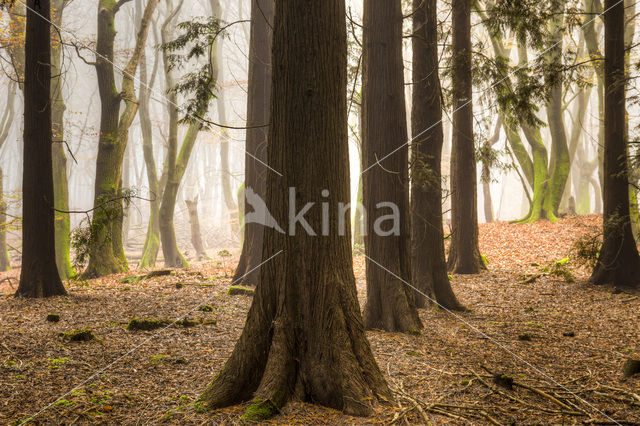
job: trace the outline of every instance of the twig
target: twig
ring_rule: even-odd
[[[571,407],[570,407],[551,395],[541,390],[525,384],[517,382],[513,382],[514,385],[522,387],[531,391],[545,398],[546,398],[560,406],[568,410],[571,410]]]

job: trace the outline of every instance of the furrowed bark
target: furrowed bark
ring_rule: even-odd
[[[400,0],[366,0],[364,4],[362,108],[363,114],[362,154],[363,162],[363,202],[367,216],[365,241],[367,298],[364,314],[365,328],[417,333],[422,327],[414,301],[414,291],[407,283],[411,282],[411,244],[409,205],[408,155],[402,52],[402,13]]]

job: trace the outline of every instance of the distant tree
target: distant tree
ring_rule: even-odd
[[[265,229],[261,275],[242,335],[225,365],[201,398],[203,404],[213,409],[253,400],[245,412],[246,419],[259,421],[275,415],[291,396],[340,410],[348,414],[367,415],[378,399],[391,399],[390,391],[375,361],[365,334],[358,303],[352,264],[350,229],[336,214],[329,215],[327,235],[312,235],[300,226],[293,232],[281,233],[272,228]],[[279,225],[287,224],[290,208],[297,211],[310,202],[316,203],[305,215],[308,225],[319,234],[324,220],[320,203],[328,203],[332,212],[341,204],[349,203],[349,181],[346,86],[346,29],[344,0],[309,1],[303,4],[287,0],[278,0],[275,7],[271,117],[268,151],[269,165],[282,174],[271,173],[267,175],[266,205]],[[290,205],[290,188],[294,188],[296,206]]]
[[[28,297],[46,297],[66,294],[57,270],[55,252],[54,225],[54,200],[52,150],[52,126],[50,93],[51,77],[51,69],[50,4],[49,0],[27,0],[27,13],[25,49],[24,113],[23,223],[22,227],[23,239],[20,283],[15,296]]]
[[[0,272],[10,270],[11,268],[11,262],[6,241],[7,215],[6,216],[7,204],[4,198],[4,190],[2,170],[0,168]]]
[[[414,291],[406,283],[411,282],[408,152],[402,52],[402,13],[400,0],[364,0],[363,42],[363,91],[362,116],[363,200],[367,218],[365,240],[367,296],[364,318],[365,328],[417,333],[422,327],[414,301]],[[384,215],[393,217],[387,221]]]
[[[452,72],[453,106],[451,169],[451,242],[448,261],[448,269],[454,273],[474,274],[485,268],[479,249],[477,209],[477,179],[473,124],[472,85],[471,57],[472,53],[471,34],[471,0],[452,0],[452,42],[453,68]]]
[[[640,286],[640,258],[631,228],[629,198],[629,176],[627,152],[628,148],[628,129],[626,113],[625,40],[625,4],[616,0],[605,0],[604,8],[608,11],[604,15],[605,35],[604,88],[605,95],[604,116],[604,184],[603,189],[604,211],[604,230],[603,243],[597,263],[589,281],[598,284],[609,283],[622,286]]]
[[[266,162],[268,127],[255,127],[267,125],[269,121],[271,78],[271,46],[274,0],[252,0],[251,7],[251,27],[250,31],[248,85],[246,146],[245,165],[245,181],[242,201],[244,214],[247,214],[246,194],[249,189],[264,200],[267,169],[264,165]],[[242,251],[233,281],[243,285],[257,285],[260,277],[259,265],[262,257],[263,225],[256,223],[245,223],[244,228],[244,237]]]
[[[411,177],[412,183],[411,202],[412,224],[412,271],[413,284],[421,291],[415,293],[416,306],[426,307],[426,300],[423,293],[432,295],[439,304],[449,309],[464,309],[456,299],[449,282],[445,254],[443,228],[441,163],[443,142],[441,88],[438,70],[439,65],[437,37],[437,0],[414,0],[412,44],[413,48],[413,81],[411,121],[413,136],[411,148]]]

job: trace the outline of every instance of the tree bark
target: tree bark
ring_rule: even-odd
[[[625,63],[625,18],[624,3],[613,0],[605,0],[605,8],[608,12],[604,15],[605,31],[605,53],[604,70],[605,106],[604,117],[605,137],[603,198],[604,202],[604,230],[603,243],[597,263],[590,278],[591,282],[598,284],[608,283],[621,286],[638,286],[640,282],[640,259],[631,227],[629,212],[629,192],[627,150],[626,96]]]
[[[268,170],[264,165],[267,161],[268,127],[254,127],[268,125],[270,116],[269,107],[271,100],[270,94],[271,86],[271,57],[272,27],[274,8],[274,0],[252,0],[249,55],[248,99],[247,104],[247,119],[245,167],[245,186],[241,203],[244,216],[251,211],[247,201],[246,195],[250,190],[261,199],[265,199],[265,183]],[[239,263],[232,281],[241,285],[257,285],[260,279],[260,271],[258,266],[261,262],[264,227],[258,223],[244,223],[244,239]]]
[[[452,85],[454,89],[452,150],[451,161],[451,216],[452,232],[448,263],[448,269],[454,273],[474,274],[486,268],[479,251],[477,209],[477,183],[476,160],[473,129],[472,98],[471,47],[471,2],[467,0],[452,0],[453,64]]]
[[[367,217],[365,241],[367,296],[364,318],[365,328],[417,333],[422,327],[414,301],[414,290],[406,284],[411,282],[411,252],[409,202],[408,157],[402,50],[402,13],[400,0],[366,0],[364,4],[362,108],[363,114],[363,202]],[[391,215],[391,223],[387,218]]]
[[[24,114],[24,153],[23,184],[22,263],[19,286],[16,293],[17,297],[46,297],[66,294],[57,270],[55,252],[54,201],[52,147],[52,124],[50,94],[51,80],[51,69],[50,16],[50,0],[28,0],[25,47]]]
[[[411,148],[411,203],[412,221],[411,225],[412,261],[412,277],[414,285],[421,291],[415,291],[415,301],[418,308],[426,307],[426,299],[424,294],[430,295],[439,305],[447,309],[464,310],[463,306],[458,302],[451,288],[447,272],[444,243],[442,201],[442,186],[441,165],[443,140],[441,90],[438,68],[437,19],[437,0],[414,0],[412,45],[413,49],[413,82],[411,124],[413,136]]]
[[[134,86],[134,78],[146,41],[152,16],[159,0],[149,0],[146,6],[138,29],[135,48],[123,72],[121,92],[116,89],[114,65],[115,16],[121,5],[112,0],[100,0],[98,7],[98,33],[96,49],[98,53],[95,66],[97,74],[101,103],[100,133],[96,166],[96,174],[93,217],[92,221],[89,265],[83,274],[86,279],[121,272],[128,269],[122,241],[122,217],[123,213],[122,190],[122,167],[125,149],[127,144],[129,128],[137,112],[138,104]],[[126,106],[120,115],[120,105],[123,100]]]
[[[230,358],[201,399],[211,409],[254,400],[245,413],[245,420],[261,420],[275,415],[291,396],[356,415],[367,415],[376,401],[390,399],[391,395],[368,344],[359,310],[352,266],[350,228],[340,232],[340,219],[332,214],[327,235],[313,236],[298,226],[295,233],[281,233],[271,228],[265,229],[263,256],[265,262],[244,330]],[[303,8],[296,2],[280,0],[276,2],[274,25],[272,123],[269,138],[268,156],[271,166],[283,174],[268,173],[266,206],[280,225],[286,224],[290,206],[296,210],[310,201],[316,203],[305,216],[310,226],[319,232],[323,221],[319,203],[329,203],[333,212],[339,203],[349,203],[349,179],[346,110],[346,29],[344,0],[334,0],[306,2]],[[296,206],[289,205],[289,187],[294,189]],[[321,196],[323,188],[329,191],[328,197]]]

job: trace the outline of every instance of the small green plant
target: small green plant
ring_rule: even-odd
[[[59,368],[70,360],[67,356],[62,358],[54,359],[50,359],[49,362],[49,368],[52,369],[59,369]]]
[[[227,275],[227,268],[226,259],[232,256],[232,255],[228,250],[224,249],[225,250],[222,250],[217,253],[220,258],[222,259],[222,266],[224,270],[225,274],[225,278]]]
[[[70,406],[75,404],[76,403],[65,399],[60,399],[53,405],[58,406]]]
[[[571,252],[572,258],[580,265],[592,270],[596,266],[602,245],[602,233],[599,231],[581,235],[572,245]]]
[[[571,283],[575,282],[575,277],[569,267],[569,259],[570,258],[566,257],[558,261],[550,263],[547,267],[543,268],[543,271],[552,276],[558,277],[564,279],[567,283]]]
[[[154,364],[158,364],[166,360],[167,356],[168,355],[160,354],[155,354],[157,355],[153,355],[150,359],[150,363]]]

